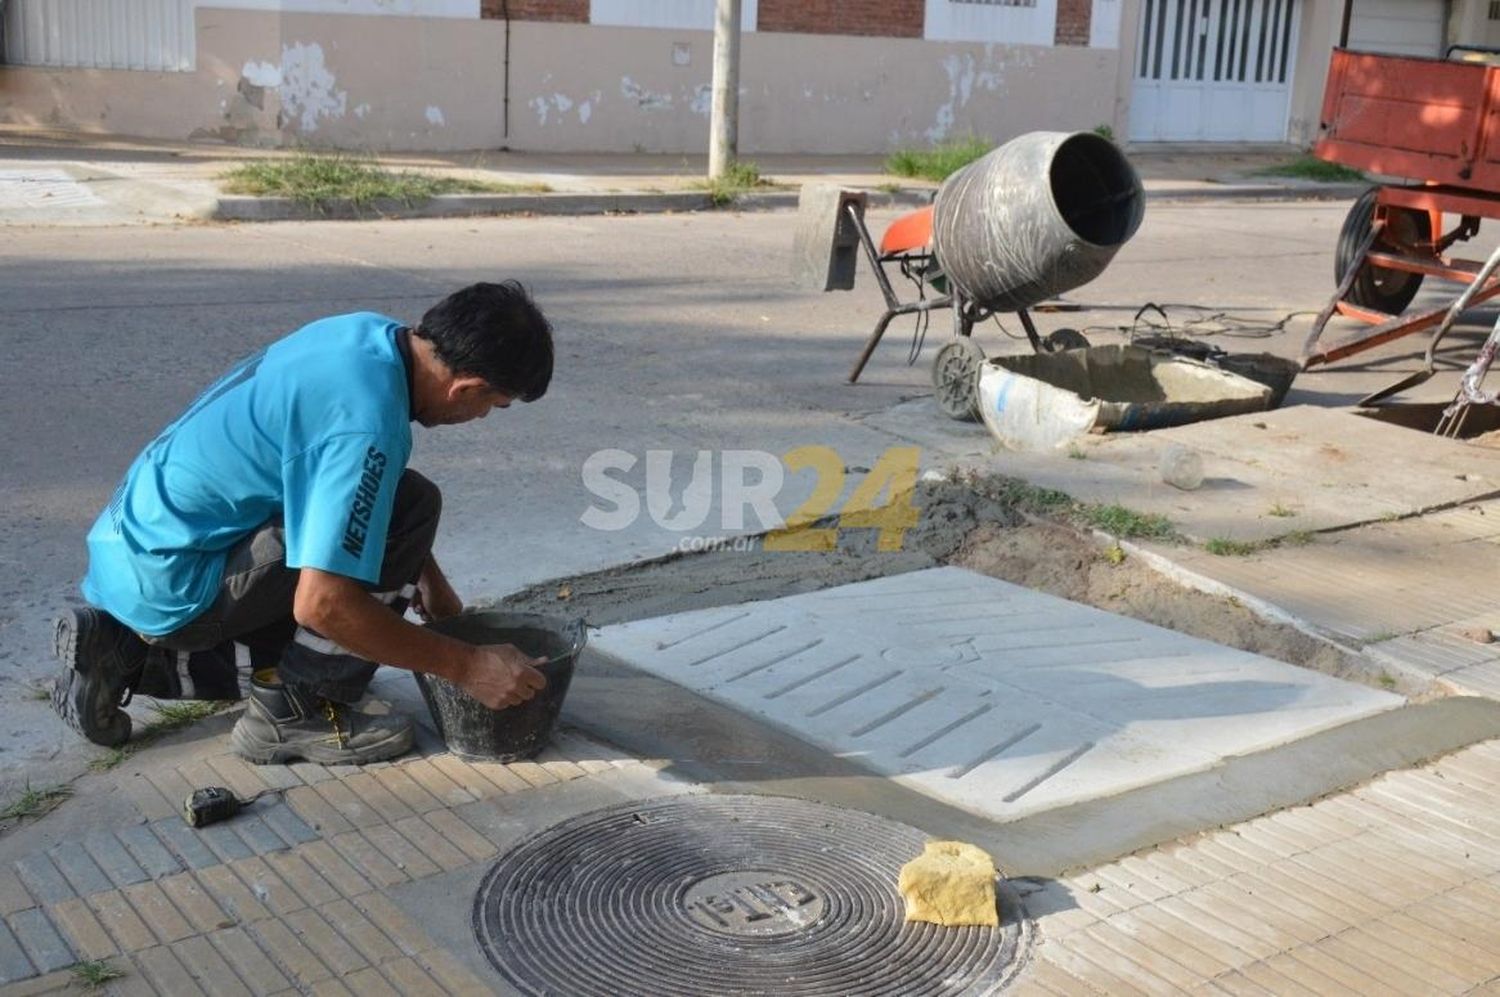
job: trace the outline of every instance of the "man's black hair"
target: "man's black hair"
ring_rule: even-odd
[[[527,402],[543,397],[553,372],[553,348],[550,325],[522,285],[512,280],[499,283],[478,282],[447,296],[426,312],[414,334],[432,343],[439,359],[455,374],[482,377],[495,389]]]

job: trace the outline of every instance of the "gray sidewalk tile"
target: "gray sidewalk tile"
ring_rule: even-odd
[[[219,858],[199,838],[196,832],[180,818],[175,817],[156,821],[151,825],[159,839],[192,869],[200,869],[221,864]]]
[[[16,870],[23,882],[34,896],[44,904],[50,904],[69,899],[75,895],[73,890],[45,853],[38,852],[24,857],[16,862]]]
[[[231,826],[226,823],[222,823],[195,830],[189,828],[189,833],[195,834],[199,840],[214,852],[222,862],[230,862],[250,857],[254,854],[253,850],[242,841]]]
[[[67,943],[47,916],[41,909],[33,908],[12,915],[9,922],[17,938],[35,966],[43,972],[51,972],[74,964],[78,960]]]
[[[290,844],[297,845],[317,840],[319,835],[300,818],[285,804],[279,801],[272,806],[266,808],[260,815],[261,819]]]
[[[183,864],[158,840],[149,827],[142,825],[137,825],[119,832],[120,841],[151,878],[157,879],[183,870]]]
[[[0,921],[0,983],[9,983],[35,976],[37,972],[15,937],[4,923]]]
[[[242,815],[227,823],[251,849],[257,855],[263,855],[277,851],[284,850],[290,846],[266,824],[259,816]]]
[[[75,892],[82,897],[114,888],[110,878],[99,867],[80,843],[76,841],[69,841],[58,845],[49,851],[49,856]]]
[[[107,832],[87,836],[83,842],[84,847],[107,876],[119,887],[143,881],[149,878],[147,873],[132,857],[118,838]]]

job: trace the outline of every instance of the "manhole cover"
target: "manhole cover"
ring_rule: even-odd
[[[1001,928],[948,928],[906,922],[896,883],[900,867],[921,852],[928,835],[914,828],[860,812],[784,798],[752,796],[696,796],[650,801],[602,810],[563,822],[504,856],[485,877],[476,899],[473,920],[476,937],[487,958],[508,981],[528,994],[602,995],[815,994],[915,995],[990,993],[1009,977],[1024,932],[1016,896],[1001,887]]]

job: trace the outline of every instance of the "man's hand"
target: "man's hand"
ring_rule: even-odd
[[[477,646],[475,654],[459,683],[469,694],[491,709],[499,709],[525,702],[546,686],[546,677],[536,668],[547,659],[530,657],[511,644]]]

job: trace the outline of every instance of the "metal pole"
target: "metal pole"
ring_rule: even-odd
[[[713,179],[723,176],[736,159],[737,153],[739,56],[741,0],[716,0],[716,11],[712,87],[711,124],[708,177]]]
[[[1340,31],[1340,35],[1338,47],[1341,49],[1347,49],[1352,15],[1353,0],[1345,0],[1343,5]]]

